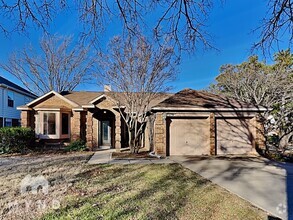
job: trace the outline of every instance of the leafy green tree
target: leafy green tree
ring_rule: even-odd
[[[275,54],[274,57],[274,64],[270,65],[258,60],[258,56],[251,56],[247,61],[237,65],[230,65],[232,64],[223,65],[220,69],[220,73],[216,78],[216,83],[212,84],[209,89],[213,92],[219,94],[223,94],[227,96],[235,98],[242,101],[254,104],[256,107],[263,106],[267,107],[269,110],[262,115],[265,122],[265,136],[268,137],[272,132],[276,132],[279,136],[277,145],[282,148],[286,146],[290,137],[293,133],[293,68],[293,55],[288,49]]]

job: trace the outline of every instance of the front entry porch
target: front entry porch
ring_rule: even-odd
[[[93,150],[94,148],[101,149],[113,149],[111,148],[120,149],[121,147],[121,121],[119,112],[116,113],[115,110],[104,109],[94,108],[87,112],[87,138],[87,143]],[[89,135],[90,132],[93,135]]]

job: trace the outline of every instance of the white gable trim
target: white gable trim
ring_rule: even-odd
[[[68,103],[74,107],[78,107],[79,105],[76,103],[68,99],[56,92],[52,90],[52,91],[49,92],[38,98],[27,104],[28,107],[44,99],[50,95],[52,95],[52,94],[56,96],[64,101]]]
[[[91,101],[90,100],[90,104],[93,104],[99,100],[103,98],[105,98],[109,100],[114,104],[117,104],[117,101],[110,97],[104,94],[96,98]]]
[[[103,98],[107,98],[108,97],[104,94],[102,95],[100,95],[100,96],[96,98],[89,102],[92,104],[93,104],[97,101]]]

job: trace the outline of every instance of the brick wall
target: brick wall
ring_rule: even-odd
[[[87,144],[86,142],[88,148],[92,150],[94,146],[93,133],[93,113],[89,111],[88,110],[86,117],[86,140]]]
[[[255,143],[256,148],[258,147],[260,149],[265,149],[265,141],[264,132],[264,128],[263,124],[258,116],[257,115],[254,119],[255,127],[256,131],[254,132],[256,132]]]
[[[34,115],[34,111],[21,111],[21,126],[24,127],[29,127],[33,129],[35,128],[35,122]]]
[[[158,154],[166,156],[166,121],[165,121],[163,113],[156,113],[155,125],[154,132],[154,142],[155,152]]]
[[[210,113],[209,119],[210,121],[210,155],[215,155],[216,153],[216,126],[215,115],[214,113]]]
[[[71,118],[71,141],[75,141],[81,139],[81,129],[80,131],[81,123],[81,112],[77,112],[73,111],[73,114]]]

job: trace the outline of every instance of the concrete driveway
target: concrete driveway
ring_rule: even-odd
[[[273,215],[285,219],[293,219],[293,164],[289,164],[275,163],[265,159],[259,158],[216,158],[206,158],[187,156],[173,156],[169,158],[204,177],[234,193],[262,209],[267,211]]]

